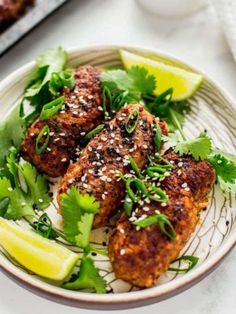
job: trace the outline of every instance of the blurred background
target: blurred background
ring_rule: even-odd
[[[236,0],[102,0],[37,0],[33,1],[7,0],[0,0],[0,52],[0,79],[4,79],[10,73],[24,64],[36,58],[44,49],[61,45],[66,49],[91,45],[114,44],[123,44],[140,46],[159,49],[179,57],[204,71],[229,92],[236,100],[236,65],[233,55],[236,50]],[[235,276],[236,251],[234,251],[216,271],[200,283],[189,290],[169,300],[143,308],[126,311],[124,313],[150,313],[154,311],[162,313],[191,314],[205,313],[210,314],[235,314],[234,298],[236,287]],[[45,313],[70,314],[79,313],[77,309],[70,308],[44,300],[22,289],[0,274],[0,293],[1,297],[0,308],[0,314],[26,314],[30,313],[39,314]],[[23,5],[14,15],[4,21],[4,3],[17,3]],[[93,311],[81,310],[85,313],[97,313]]]

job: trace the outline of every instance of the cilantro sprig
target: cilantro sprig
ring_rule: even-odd
[[[92,227],[93,219],[99,208],[99,204],[94,197],[87,194],[81,194],[79,190],[73,187],[61,196],[61,204],[63,220],[63,226],[65,235],[67,240],[72,243],[84,249],[88,249],[89,245],[89,238]]]
[[[46,176],[39,174],[34,166],[27,162],[20,164],[18,159],[19,157],[16,149],[12,148],[8,156],[5,168],[0,174],[0,215],[5,218],[16,220],[26,216],[34,216],[34,209],[43,210],[49,206],[51,199],[49,195],[48,182]]]

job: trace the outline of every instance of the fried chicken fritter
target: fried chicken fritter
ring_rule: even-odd
[[[125,105],[116,115],[106,126],[102,132],[93,138],[82,152],[77,163],[70,166],[59,187],[58,194],[58,201],[60,204],[60,195],[73,186],[77,187],[81,193],[88,193],[94,196],[100,203],[99,213],[95,217],[93,227],[96,228],[106,225],[110,216],[118,211],[125,193],[125,184],[122,180],[118,180],[118,172],[126,173],[129,168],[129,155],[135,160],[140,169],[143,169],[147,162],[147,157],[154,152],[154,147],[152,125],[156,118],[148,112],[140,105]],[[125,122],[135,107],[138,109],[139,115],[138,123],[133,133],[129,134],[125,128]],[[167,127],[165,123],[161,121],[157,121],[165,135],[167,132]]]
[[[111,235],[109,241],[109,255],[116,277],[126,281],[133,285],[143,288],[154,285],[158,277],[168,269],[169,265],[179,254],[184,245],[196,227],[200,210],[207,206],[208,200],[207,195],[211,189],[215,181],[215,169],[206,161],[196,161],[190,156],[179,157],[174,151],[168,151],[163,157],[167,160],[172,163],[174,167],[170,175],[161,182],[160,187],[168,194],[169,198],[168,204],[161,204],[153,201],[149,204],[142,207],[137,207],[131,219],[124,213],[123,213]],[[170,240],[167,236],[163,234],[158,224],[152,224],[138,231],[132,221],[137,218],[148,216],[158,213],[166,214],[176,231],[176,236],[174,240]]]
[[[102,95],[99,78],[100,70],[91,66],[85,66],[76,68],[75,73],[76,86],[72,92],[67,88],[63,89],[62,93],[65,97],[64,108],[49,119],[42,121],[38,118],[28,130],[26,137],[21,146],[21,153],[23,157],[31,162],[36,166],[38,170],[45,173],[51,177],[55,177],[63,175],[66,171],[69,165],[71,160],[75,154],[77,145],[87,132],[91,131],[95,127],[100,124],[103,118],[103,114],[101,105],[102,101]],[[36,154],[36,140],[40,132],[48,124],[50,131],[50,135],[49,142],[45,151],[40,154]],[[44,137],[42,141],[46,139]]]

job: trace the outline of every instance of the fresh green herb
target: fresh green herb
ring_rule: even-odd
[[[175,238],[176,234],[175,230],[173,226],[166,215],[162,214],[155,214],[143,219],[136,220],[133,224],[142,228],[144,228],[150,225],[154,224],[158,224],[162,232],[172,240]]]
[[[143,195],[147,197],[148,197],[150,193],[148,191],[143,180],[133,177],[134,178],[129,178],[126,182],[126,191],[129,196],[133,202],[138,202]]]
[[[73,73],[74,72],[70,69],[67,69],[63,71],[60,74],[60,78],[62,82],[62,86],[67,87],[71,90],[75,87],[75,79]]]
[[[48,125],[46,124],[39,133],[36,140],[36,145],[35,150],[36,148],[36,154],[39,155],[45,151],[48,145],[50,137],[49,132],[50,134],[50,130]],[[41,143],[42,141],[43,139],[43,143]]]
[[[0,167],[3,167],[5,163],[5,159],[8,154],[10,148],[13,144],[18,150],[24,137],[26,129],[26,124],[24,120],[20,115],[20,106],[16,106],[13,110],[8,116],[0,125]]]
[[[30,224],[35,231],[44,237],[48,239],[56,239],[58,236],[57,232],[53,229],[52,222],[48,215],[45,213],[41,215],[38,220]]]
[[[139,118],[139,112],[137,108],[134,108],[131,112],[127,119],[126,123],[125,124],[125,128],[127,132],[127,133],[131,134],[135,129],[137,125]]]
[[[59,93],[62,88],[65,87],[69,88],[71,90],[74,88],[75,84],[75,79],[73,73],[71,69],[66,69],[58,73],[57,72],[53,73],[51,78],[49,82],[49,90],[53,95],[58,96]]]
[[[140,177],[141,179],[142,175],[134,159],[130,156],[129,157],[130,164],[133,170],[136,174],[139,179]]]
[[[63,221],[64,232],[67,240],[72,243],[84,248],[89,247],[89,238],[92,226],[94,216],[99,208],[99,202],[96,201],[94,197],[87,194],[80,194],[79,190],[73,187],[66,193],[61,196],[61,202]]]
[[[16,149],[12,148],[7,159],[5,175],[0,178],[0,209],[0,215],[7,219],[11,219],[15,220],[20,219],[25,216],[34,216],[34,209],[38,209],[42,210],[49,206],[51,199],[49,195],[48,188],[48,183],[46,177],[37,173],[36,168],[31,165],[30,163],[26,162],[23,164],[19,164],[18,159],[18,155]],[[18,178],[21,174],[21,180]]]
[[[106,281],[100,276],[99,271],[96,267],[95,268],[94,262],[90,257],[84,256],[81,261],[79,274],[74,278],[73,276],[70,281],[64,284],[63,287],[66,289],[74,290],[87,289],[91,289],[95,291],[97,293],[106,293]]]
[[[43,106],[40,116],[40,120],[45,120],[52,117],[53,116],[61,109],[64,103],[64,96],[62,96],[55,99],[49,103]]]
[[[128,193],[127,192],[125,197],[124,204],[124,209],[128,216],[130,216],[132,212],[134,203],[132,199],[130,197]]]
[[[200,159],[202,160],[207,159],[209,152],[210,154],[211,148],[211,140],[205,133],[201,133],[196,139],[190,140],[185,140],[181,142],[177,143],[176,147],[175,148],[175,152],[179,153],[180,156],[191,154],[195,160],[199,160]]]
[[[179,268],[169,267],[168,269],[169,271],[182,272],[187,272],[194,268],[197,264],[199,260],[199,258],[195,256],[194,256],[187,255],[183,256],[179,258],[178,258],[171,262],[174,263],[180,261],[185,261],[189,262],[189,266],[186,268]]]
[[[152,178],[155,177],[161,179],[165,178],[165,176],[169,174],[169,173],[173,168],[174,167],[170,164],[164,164],[166,165],[160,164],[156,164],[156,163],[146,168],[145,172],[148,176]]]
[[[155,121],[152,126],[153,134],[154,134],[153,139],[155,146],[156,150],[159,150],[161,146],[162,134],[160,127]]]
[[[104,128],[104,124],[101,124],[99,125],[92,130],[86,134],[85,139],[88,140],[95,136],[95,135],[100,133]]]
[[[217,180],[222,190],[226,192],[232,192],[236,193],[236,157],[230,154],[224,152],[218,149],[213,149],[215,150],[212,150],[207,159],[216,170]]]
[[[154,185],[146,183],[147,189],[148,187],[149,195],[148,193],[148,198],[157,202],[166,203],[168,202],[168,196],[165,191],[158,187],[157,187]]]

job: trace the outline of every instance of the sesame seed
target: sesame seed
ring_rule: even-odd
[[[107,141],[107,137],[102,137],[102,139],[101,137],[102,141],[105,141],[103,142]]]
[[[93,174],[93,170],[91,168],[90,170],[89,168],[88,173]]]
[[[88,188],[88,184],[84,183],[83,182],[83,187],[86,188]]]
[[[105,194],[102,194],[102,198],[104,201],[106,197]]]
[[[90,146],[89,145],[88,149],[91,153],[92,150],[92,147]]]
[[[88,95],[88,99],[93,99],[93,95]]]
[[[161,204],[162,207],[166,207],[167,205],[168,204],[164,202],[162,203]]]
[[[140,226],[136,226],[136,231],[139,231],[141,229]]]
[[[54,132],[50,132],[49,135],[52,136],[54,135]]]
[[[66,111],[65,110],[61,110],[60,113],[65,113]]]
[[[72,115],[78,115],[78,112],[76,111],[71,112],[74,114]]]
[[[46,150],[50,152],[51,150],[51,148],[47,147]]]
[[[79,117],[81,117],[85,114],[83,112],[80,112]]]
[[[145,143],[143,146],[144,149],[147,149],[148,147]]]
[[[61,162],[66,162],[67,160],[67,158],[63,158],[62,157]]]
[[[160,214],[160,211],[159,210],[155,210],[156,215],[157,214]]]
[[[120,251],[120,255],[124,255],[125,253],[125,249],[121,249]]]
[[[29,135],[33,136],[36,134],[32,133]]]
[[[65,136],[67,134],[63,133],[59,133],[60,136]]]
[[[143,210],[146,212],[150,210],[150,208],[146,206],[142,208],[144,209]]]
[[[60,140],[60,138],[56,138],[55,140],[54,138],[54,142],[56,142]]]
[[[125,233],[124,229],[120,228],[122,229],[119,229],[120,233],[124,234]]]
[[[180,171],[179,169],[177,172],[178,175],[181,175],[182,173],[181,169]]]
[[[80,135],[83,136],[87,133],[84,132],[81,132]]]
[[[186,182],[181,185],[184,189],[185,188],[187,187],[187,183]]]
[[[8,191],[12,191],[14,190],[10,187],[9,186]]]
[[[100,106],[98,106],[98,110],[101,111],[103,111],[103,108]]]
[[[109,182],[112,182],[112,179],[111,178],[107,178],[108,183]]]
[[[67,181],[69,182],[67,183],[72,184],[74,181],[74,179],[71,179]]]
[[[178,162],[177,166],[178,164],[178,167],[182,167],[183,166],[183,162]]]
[[[185,191],[189,192],[187,191],[190,191],[190,189],[191,188],[187,187],[186,186]]]

